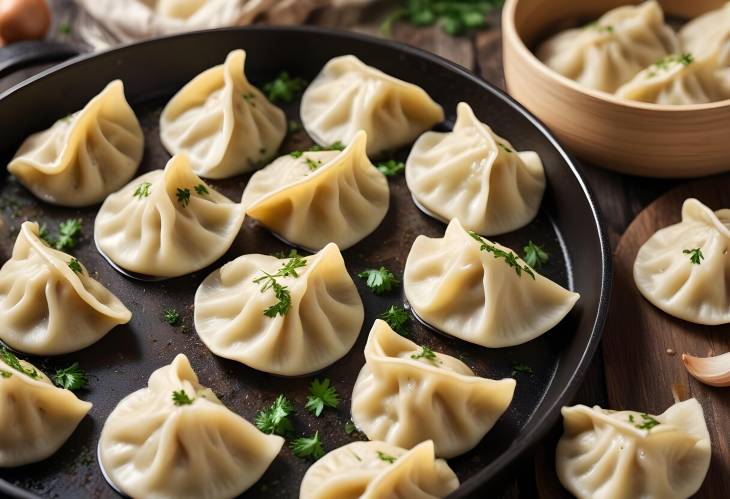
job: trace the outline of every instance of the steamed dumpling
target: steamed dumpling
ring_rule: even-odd
[[[152,171],[134,180],[118,192],[108,197],[96,217],[94,237],[99,250],[118,266],[129,271],[157,277],[176,277],[199,270],[213,263],[229,249],[240,230],[244,216],[242,207],[217,192],[194,174],[187,156],[179,154],[170,159],[164,169]]]
[[[618,411],[604,410],[597,406],[591,408],[581,405],[563,408],[564,433],[558,444],[556,456],[557,473],[562,485],[579,499],[631,499],[635,498],[658,499],[682,499],[692,496],[700,487],[708,471],[711,455],[710,440],[702,409],[695,398],[671,406],[663,414],[655,416],[633,411]]]
[[[434,457],[434,445],[432,441],[425,441],[408,450],[384,442],[373,441],[369,442],[354,442],[333,450],[313,464],[306,472],[300,488],[299,499],[379,499],[383,498],[396,499],[437,499],[445,497],[458,488],[459,484],[458,478],[445,461]]]
[[[302,122],[308,134],[320,145],[329,145],[339,141],[350,145],[359,131],[364,130],[369,138],[367,149],[367,155],[374,155],[409,144],[419,135],[444,119],[443,109],[421,88],[393,77],[365,64],[352,54],[331,59],[304,93],[301,105]]]
[[[662,10],[658,3],[653,0],[637,5],[620,6],[606,13],[595,22],[583,27],[564,31],[554,36],[541,45],[537,52],[538,58],[549,67],[564,76],[576,81],[586,87],[613,93],[623,84],[629,81],[642,70],[668,54],[679,52],[680,45],[677,37],[669,26],[665,24]]]
[[[670,315],[695,323],[713,325],[730,323],[730,282],[730,256],[727,251],[730,246],[730,209],[723,209],[714,212],[696,199],[687,199],[682,206],[682,222],[657,231],[639,250],[633,268],[634,279],[641,294],[654,305]]]
[[[38,355],[58,355],[80,350],[99,340],[115,326],[129,322],[132,314],[116,297],[101,284],[92,278],[82,264],[70,255],[49,247],[39,236],[39,228],[36,223],[24,222],[16,241],[11,258],[0,268],[0,339],[15,350]]]
[[[228,54],[224,64],[209,69],[197,76],[177,93],[166,106],[160,118],[160,135],[163,144],[171,154],[187,153],[197,174],[207,178],[228,178],[251,170],[276,153],[284,138],[287,126],[284,112],[269,102],[265,96],[246,79],[244,68],[246,53],[242,50],[234,50]]]
[[[109,84],[80,111],[57,121],[51,128],[33,135],[25,140],[8,166],[8,170],[37,197],[49,203],[66,206],[82,207],[99,203],[109,194],[117,190],[132,178],[142,159],[144,147],[144,135],[134,112],[126,101],[122,81],[116,80]]]
[[[457,220],[452,220],[442,239],[419,236],[415,241],[407,258],[404,274],[404,290],[414,312],[424,321],[438,330],[472,343],[488,347],[504,347],[522,344],[539,336],[556,326],[571,310],[579,298],[579,294],[567,290],[531,269],[508,248],[467,232]],[[496,257],[494,251],[504,251],[515,263],[510,265],[509,257]],[[491,249],[480,249],[483,245]]]
[[[505,233],[519,228],[529,223],[537,214],[545,188],[545,177],[542,163],[535,151],[516,152],[511,144],[494,133],[488,126],[477,119],[469,105],[462,102],[457,106],[457,120],[451,133],[427,132],[417,140],[408,158],[406,166],[406,181],[416,202],[431,215],[446,222],[456,217],[467,229],[486,235]]]
[[[195,327],[201,339],[216,355],[235,360],[262,371],[288,376],[298,376],[318,371],[337,361],[349,351],[358,337],[364,318],[363,304],[336,245],[331,243],[315,255],[284,260],[265,255],[254,254],[241,256],[208,276],[199,287],[195,296]],[[275,285],[265,276],[279,274]]]
[[[366,155],[367,135],[361,131],[344,151],[331,151],[309,152],[283,156],[252,176],[245,189],[242,201],[247,214],[292,244],[317,251],[330,242],[335,242],[341,249],[346,249],[363,239],[377,228],[387,213],[389,206],[389,187],[385,176],[376,169]]]
[[[93,404],[78,399],[71,391],[61,388],[55,387],[47,377],[30,363],[18,359],[11,353],[3,349],[0,353],[0,468],[21,466],[43,460],[55,453],[67,440],[91,408]]]
[[[104,423],[98,445],[99,461],[107,478],[116,489],[131,497],[210,499],[238,496],[257,482],[278,454],[284,442],[282,437],[262,433],[246,420],[225,407],[210,389],[201,385],[186,356],[179,353],[172,363],[153,372],[147,386],[122,399]]]
[[[697,60],[702,62],[702,71],[700,75],[706,85],[716,89],[717,94],[713,99],[718,100],[730,99],[730,2],[723,7],[710,12],[693,20],[685,25],[680,32],[680,38],[685,50],[689,51]]]
[[[406,448],[410,448],[427,439],[433,440],[436,455],[446,458],[455,457],[468,451],[478,444],[511,403],[516,383],[514,379],[494,380],[478,377],[461,360],[435,351],[432,356],[423,356],[424,349],[413,342],[397,334],[383,320],[376,320],[370,333],[365,349],[366,364],[361,370],[353,389],[352,398],[352,422],[372,440],[379,440]]]

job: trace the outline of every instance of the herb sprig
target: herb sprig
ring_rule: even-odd
[[[306,401],[305,408],[311,412],[316,416],[319,417],[326,406],[335,409],[338,407],[340,401],[339,396],[336,390],[331,384],[330,379],[326,378],[324,380],[314,379],[310,385],[309,390],[309,394]]]
[[[163,310],[163,321],[172,326],[176,326],[180,324],[181,320],[181,316],[177,310],[173,308],[170,308]]]
[[[88,378],[84,370],[80,366],[78,362],[74,362],[71,366],[62,369],[58,369],[55,374],[53,380],[59,386],[66,389],[74,391],[83,389],[88,386]]]
[[[78,274],[82,274],[83,273],[83,269],[78,259],[74,258],[68,261],[68,267],[74,272]]]
[[[386,462],[392,464],[397,460],[397,457],[388,454],[381,451],[377,451],[377,457],[381,460]]]
[[[190,405],[194,402],[195,398],[190,398],[183,388],[182,390],[172,392],[172,399],[175,405],[177,406]]]
[[[470,31],[484,28],[486,24],[486,15],[495,8],[501,7],[503,0],[402,0],[402,7],[392,12],[381,25],[380,31],[386,35],[390,35],[394,24],[403,18],[415,26],[429,26],[438,22],[445,32],[453,36],[464,34]]]
[[[640,418],[641,416],[643,422],[637,423],[633,414],[629,414],[628,420],[632,424],[639,429],[643,429],[649,431],[653,428],[661,423],[652,416],[646,413],[640,413]]]
[[[516,362],[513,362],[512,365],[511,377],[515,377],[519,374],[526,374],[530,375],[535,374],[533,370],[530,366]]]
[[[58,238],[54,240],[49,233],[48,228],[44,225],[40,226],[39,233],[39,237],[49,245],[60,251],[69,251],[76,247],[77,243],[77,238],[81,235],[82,227],[82,220],[78,218],[74,219],[68,219],[58,225]]]
[[[527,245],[523,249],[523,259],[527,265],[536,270],[549,261],[549,254],[539,245],[530,240]]]
[[[361,278],[366,280],[367,286],[371,288],[375,294],[381,295],[393,290],[400,282],[390,270],[383,266],[378,269],[367,269],[357,274]]]
[[[283,395],[279,395],[271,406],[261,410],[256,414],[255,421],[255,426],[264,433],[275,434],[282,436],[287,436],[293,433],[294,428],[292,423],[288,418],[294,411],[293,404]]]
[[[395,332],[403,336],[408,336],[407,327],[410,321],[410,316],[407,310],[402,307],[395,306],[393,305],[386,311],[381,314],[380,318],[386,322]]]
[[[149,196],[151,192],[151,182],[142,182],[136,189],[133,194],[133,197],[136,197],[141,200],[142,199]]]
[[[40,375],[36,369],[31,368],[27,368],[23,366],[17,356],[8,350],[4,347],[0,347],[0,358],[5,364],[19,372],[34,379],[40,378]]]
[[[691,263],[695,265],[700,265],[703,259],[705,258],[700,248],[696,248],[692,249],[684,249],[682,253],[689,256]]]
[[[438,359],[436,353],[430,348],[425,346],[421,346],[421,351],[417,354],[411,354],[411,358],[415,360],[422,359],[430,361],[435,363]]]
[[[290,446],[295,456],[302,458],[306,458],[308,457],[316,460],[324,456],[325,452],[322,447],[318,431],[316,431],[313,437],[300,437],[291,442]]]
[[[187,207],[189,205],[191,193],[189,188],[176,188],[176,196],[178,201],[183,207]]]
[[[376,167],[381,173],[387,177],[392,177],[402,173],[405,171],[405,163],[401,161],[397,161],[391,158],[389,161],[383,162],[378,163]]]
[[[278,315],[285,316],[291,308],[291,295],[288,287],[281,284],[277,281],[278,278],[295,277],[299,277],[297,270],[306,266],[307,263],[305,259],[299,256],[295,256],[287,261],[275,274],[270,274],[262,270],[264,275],[254,279],[253,282],[257,284],[263,283],[260,291],[264,293],[270,289],[273,290],[277,302],[269,307],[263,312],[265,316],[274,318]]]
[[[263,90],[270,102],[276,102],[289,103],[293,102],[296,97],[307,85],[307,81],[298,77],[291,77],[288,72],[283,71],[273,80],[264,85]]]
[[[487,242],[483,238],[473,231],[469,231],[468,234],[480,244],[480,250],[490,253],[494,256],[495,259],[503,259],[506,264],[514,269],[519,278],[521,276],[523,271],[535,280],[535,275],[532,269],[527,264],[521,265],[518,259],[519,257],[511,251],[505,251]]]

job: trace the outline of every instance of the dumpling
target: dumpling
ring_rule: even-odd
[[[28,362],[18,359],[9,351],[2,349],[0,355],[0,468],[21,466],[43,460],[55,453],[67,440],[91,408],[93,404],[78,399],[71,391],[56,387],[52,383],[44,374]]]
[[[581,295],[567,290],[533,270],[508,248],[491,242],[465,230],[457,220],[452,220],[442,239],[419,236],[415,241],[407,258],[404,273],[404,291],[413,311],[425,322],[438,330],[469,342],[488,347],[504,347],[522,344],[537,337],[553,328],[570,312]]]
[[[706,85],[701,75],[704,62],[696,61],[690,53],[667,56],[641,72],[629,82],[623,85],[617,90],[616,95],[623,98],[651,103],[675,105],[686,105],[707,103],[716,100],[719,91],[716,85]]]
[[[262,92],[248,82],[244,69],[246,53],[240,49],[229,52],[224,64],[209,69],[197,76],[176,94],[165,107],[160,118],[160,135],[162,143],[171,154],[186,152],[190,158],[195,172],[202,177],[218,179],[230,177],[252,170],[276,153],[286,134],[287,124],[284,112],[269,102]]]
[[[257,220],[289,243],[315,251],[322,248],[329,242],[335,242],[341,249],[346,249],[363,239],[377,228],[387,213],[389,206],[389,187],[386,177],[375,168],[366,155],[367,135],[361,131],[344,151],[328,151],[296,153],[281,157],[252,176],[245,189],[242,200],[247,215]]]
[[[238,496],[258,481],[279,453],[284,441],[282,437],[262,433],[250,423],[224,406],[211,390],[201,385],[186,356],[178,353],[172,363],[153,372],[146,387],[132,393],[120,401],[104,423],[98,446],[99,461],[106,478],[117,490],[131,497],[209,499]]]
[[[133,177],[142,159],[144,148],[144,135],[134,112],[126,101],[122,81],[116,80],[109,84],[80,111],[59,120],[49,129],[32,135],[25,140],[8,166],[8,170],[37,197],[46,202],[64,206],[82,207],[99,203],[109,194],[117,190]]]
[[[410,448],[427,439],[433,440],[438,457],[450,458],[465,453],[477,445],[508,407],[512,400],[516,383],[514,379],[493,380],[476,376],[464,363],[453,357],[426,349],[397,334],[383,320],[376,320],[370,333],[365,349],[366,363],[360,372],[353,389],[351,410],[353,423],[372,440],[379,440],[406,448]]]
[[[682,222],[657,231],[639,250],[633,268],[634,280],[641,294],[654,305],[672,316],[699,324],[716,325],[730,323],[730,282],[730,257],[727,252],[730,245],[730,209],[723,209],[714,212],[696,199],[688,199],[682,204]]]
[[[700,75],[706,85],[716,89],[717,94],[713,99],[718,100],[730,99],[730,1],[720,9],[714,10],[687,23],[681,30],[679,35],[684,48],[691,53],[697,60],[702,62],[702,71]]]
[[[258,254],[244,255],[218,269],[205,279],[196,292],[194,314],[195,327],[201,339],[211,351],[217,355],[237,361],[259,370],[285,376],[297,376],[315,372],[328,366],[344,356],[356,341],[364,320],[364,307],[337,246],[332,243],[315,255],[282,260],[271,256]]]
[[[302,122],[308,134],[320,145],[329,145],[339,141],[349,145],[360,130],[364,130],[369,138],[367,154],[371,156],[407,145],[419,135],[444,119],[443,109],[421,88],[393,77],[365,64],[352,54],[331,59],[303,94],[300,111]]]
[[[0,269],[0,339],[13,349],[36,355],[58,355],[80,350],[98,341],[114,327],[129,322],[132,315],[119,299],[93,278],[78,260],[67,254],[47,246],[39,236],[39,228],[36,223],[24,222],[14,245],[12,256]]]
[[[425,441],[408,450],[383,442],[372,441],[368,442],[354,442],[333,450],[313,464],[307,471],[301,484],[299,499],[379,499],[383,498],[396,499],[438,499],[446,496],[457,489],[459,485],[458,478],[445,461],[434,457],[434,445],[432,441]]]
[[[633,411],[613,411],[583,406],[563,407],[564,433],[557,446],[556,459],[557,474],[563,486],[579,499],[630,499],[634,498],[661,499],[682,499],[692,496],[700,488],[709,468],[711,453],[710,440],[702,409],[695,398],[671,406],[663,414],[655,416]]]
[[[456,217],[468,229],[484,235],[500,234],[515,230],[529,223],[537,214],[545,188],[545,175],[541,160],[534,151],[516,152],[511,144],[494,133],[488,126],[477,119],[469,105],[462,102],[457,107],[457,120],[451,133],[426,132],[416,142],[406,162],[406,180],[416,203],[429,214],[446,222]]]
[[[537,55],[540,60],[553,70],[589,88],[613,93],[623,84],[629,81],[642,70],[667,55],[681,51],[678,38],[673,31],[664,21],[664,15],[657,1],[651,0],[638,5],[630,5],[618,7],[606,13],[595,22],[581,28],[572,29],[561,32],[549,39],[538,48]]]
[[[213,263],[229,249],[242,226],[244,216],[243,207],[220,194],[194,174],[187,156],[182,154],[172,157],[163,170],[155,170],[137,178],[105,201],[96,217],[94,235],[97,247],[107,258],[125,270],[157,277],[176,277],[199,270]]]

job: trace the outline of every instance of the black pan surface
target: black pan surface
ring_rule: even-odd
[[[610,287],[610,254],[598,209],[578,169],[542,124],[507,96],[460,67],[415,48],[360,35],[313,28],[248,27],[193,33],[145,42],[71,60],[24,83],[0,96],[0,163],[5,165],[26,136],[81,108],[112,79],[123,79],[126,93],[141,122],[146,136],[145,154],[139,173],[163,167],[169,156],[159,141],[158,120],[162,108],[172,95],[199,72],[222,62],[229,51],[240,47],[248,52],[246,72],[250,80],[259,87],[283,70],[311,80],[331,57],[353,53],[366,63],[423,87],[447,111],[447,121],[439,128],[450,129],[458,101],[468,101],[478,116],[521,150],[537,150],[544,162],[549,185],[539,216],[524,229],[492,239],[518,250],[530,240],[543,245],[552,257],[542,274],[582,294],[577,306],[556,329],[522,346],[500,349],[487,349],[434,333],[413,319],[410,328],[413,341],[461,358],[479,375],[498,379],[511,375],[513,362],[530,366],[534,374],[517,374],[517,388],[510,408],[474,450],[449,462],[463,483],[453,497],[469,497],[485,489],[512,463],[539,440],[557,420],[560,409],[576,391],[598,344],[604,323]],[[359,340],[348,355],[318,375],[330,377],[343,399],[338,411],[326,410],[319,419],[302,409],[311,378],[279,378],[218,357],[207,350],[196,335],[192,320],[193,294],[203,278],[223,263],[245,253],[271,253],[288,247],[248,218],[232,249],[212,267],[178,279],[154,283],[132,281],[115,272],[96,251],[92,239],[94,217],[98,208],[66,209],[39,202],[3,170],[0,177],[0,262],[8,259],[21,221],[34,219],[51,227],[70,217],[83,218],[83,239],[73,252],[101,282],[110,288],[134,313],[132,321],[83,351],[55,358],[29,358],[48,373],[78,360],[91,376],[91,387],[78,395],[95,405],[69,440],[54,456],[40,463],[0,471],[0,489],[22,498],[29,493],[51,498],[113,497],[117,495],[104,481],[96,460],[97,439],[106,417],[123,396],[146,385],[150,372],[170,362],[178,352],[186,353],[204,385],[211,387],[229,407],[252,422],[258,409],[268,405],[282,392],[299,407],[294,419],[297,432],[308,435],[319,429],[326,451],[359,438],[346,433],[352,385],[364,362],[363,349],[372,321],[392,304],[404,304],[401,291],[378,298],[354,275],[363,269],[385,265],[401,276],[410,245],[419,234],[441,237],[446,226],[421,213],[412,201],[403,176],[391,179],[391,208],[383,224],[365,240],[343,253],[365,304],[366,318]],[[244,497],[297,497],[300,481],[309,464],[285,448],[263,477]],[[239,200],[248,176],[210,183],[233,199]],[[303,131],[288,135],[280,153],[309,147],[312,143]],[[172,327],[161,321],[164,308],[175,307],[183,316],[183,327]],[[298,102],[284,107],[290,120],[298,118]],[[407,156],[408,148],[395,154],[402,160]]]

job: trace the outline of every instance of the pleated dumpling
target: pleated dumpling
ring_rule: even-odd
[[[730,323],[730,256],[727,251],[730,246],[730,209],[722,209],[714,212],[696,199],[688,199],[683,204],[681,222],[658,231],[639,249],[633,268],[634,279],[638,289],[646,299],[665,312],[675,317],[699,324],[716,325]]]
[[[557,474],[563,486],[579,499],[623,499],[642,498],[683,499],[694,495],[700,487],[708,471],[711,457],[711,444],[702,408],[695,398],[671,406],[663,414],[656,416],[634,411],[613,411],[583,406],[563,407],[564,433],[557,446],[556,459]]]
[[[477,445],[508,407],[512,400],[516,383],[514,379],[493,380],[476,376],[466,364],[453,357],[426,349],[397,334],[383,320],[376,320],[370,333],[365,349],[366,363],[360,372],[353,389],[351,410],[353,423],[372,440],[379,440],[406,448],[410,448],[425,440],[433,440],[436,456],[450,458],[465,453]]]
[[[178,92],[165,107],[160,118],[160,134],[162,143],[171,154],[187,153],[197,174],[207,178],[226,178],[252,170],[276,153],[286,134],[287,122],[283,111],[269,102],[262,92],[247,81],[244,69],[246,53],[240,49],[229,52],[224,64],[209,69],[197,76]]]
[[[91,277],[83,265],[70,255],[49,247],[39,236],[39,228],[36,223],[24,222],[16,241],[11,258],[0,268],[0,339],[15,350],[37,355],[58,355],[80,350],[99,340],[115,326],[129,322],[132,315],[116,296]]]
[[[538,48],[537,55],[540,60],[553,70],[589,88],[613,93],[623,84],[630,80],[641,71],[665,56],[680,51],[679,39],[665,22],[662,10],[657,1],[651,0],[638,5],[620,6],[606,13],[595,22],[581,28],[572,29],[561,32],[546,41]]]
[[[687,23],[681,30],[679,35],[684,48],[702,63],[702,71],[700,75],[706,85],[716,89],[717,94],[715,100],[730,99],[730,1],[721,8],[707,13]]]
[[[328,62],[303,95],[300,114],[307,133],[320,145],[329,145],[339,141],[350,145],[359,131],[364,130],[368,136],[367,155],[374,155],[409,144],[419,135],[444,119],[443,109],[420,87],[393,77],[365,64],[352,54],[334,58]]]
[[[194,174],[187,156],[183,154],[172,157],[163,170],[155,170],[137,178],[105,201],[96,217],[94,235],[97,247],[112,262],[125,270],[150,276],[165,277],[176,277],[199,270],[213,263],[229,249],[240,230],[244,216],[243,207],[217,192]]]
[[[379,499],[383,498],[396,499],[439,499],[445,497],[458,488],[459,480],[445,460],[435,458],[433,441],[425,441],[408,450],[383,442],[372,441],[368,442],[354,442],[333,450],[313,464],[306,472],[300,488],[299,499]]]
[[[242,363],[259,370],[285,376],[297,376],[319,371],[341,358],[351,349],[359,334],[364,318],[364,308],[355,285],[347,271],[344,261],[336,245],[332,243],[315,255],[282,260],[271,256],[258,254],[244,255],[216,270],[202,282],[196,293],[194,318],[196,330],[202,340],[213,353]]]
[[[120,401],[104,423],[98,446],[99,461],[107,479],[117,490],[131,497],[209,499],[238,496],[258,481],[279,453],[284,441],[281,437],[262,433],[250,423],[224,406],[211,390],[201,385],[186,356],[178,353],[172,363],[153,372],[146,387],[132,393]]]
[[[441,331],[469,342],[488,347],[506,347],[524,343],[537,337],[553,328],[569,313],[579,298],[579,294],[569,291],[530,268],[510,249],[482,238],[474,233],[466,231],[457,220],[452,220],[442,239],[419,236],[414,242],[407,259],[404,272],[404,291],[413,311],[426,323]]]
[[[457,119],[452,132],[445,133],[427,132],[418,139],[411,151],[406,164],[406,180],[416,203],[429,214],[446,222],[456,217],[467,229],[486,235],[505,233],[519,228],[529,223],[537,214],[545,189],[545,175],[541,160],[534,151],[516,152],[511,144],[494,133],[488,126],[477,119],[469,105],[462,102],[457,107]]]
[[[134,112],[126,101],[122,81],[116,80],[109,84],[80,111],[59,120],[49,129],[32,135],[25,140],[8,166],[8,170],[37,197],[49,203],[66,206],[82,207],[99,203],[109,194],[117,190],[133,177],[142,159],[144,148],[144,135]]]
[[[242,201],[247,214],[292,244],[315,251],[322,248],[329,242],[334,242],[342,249],[346,249],[363,239],[377,228],[387,213],[389,206],[389,190],[387,178],[375,168],[366,155],[367,135],[361,131],[344,151],[328,151],[295,153],[281,157],[252,176],[245,189]]]
[[[66,441],[92,407],[91,403],[80,400],[69,390],[55,387],[47,377],[30,363],[19,359],[3,348],[0,352],[0,468],[21,466],[43,460],[55,453]]]

